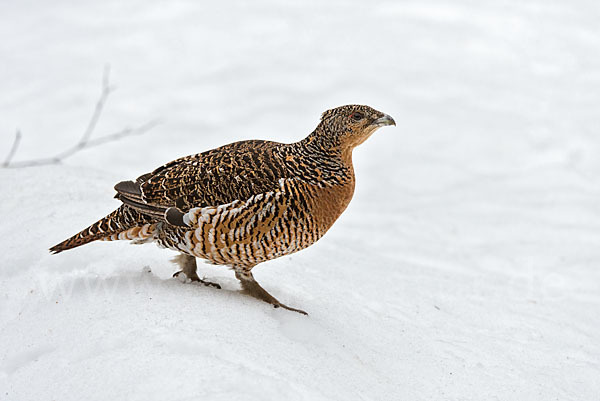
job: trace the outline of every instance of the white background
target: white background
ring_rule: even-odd
[[[8,152],[17,128],[24,136],[14,161],[51,156],[74,144],[83,132],[98,98],[104,64],[111,65],[112,92],[94,135],[98,137],[157,119],[161,123],[144,135],[81,152],[57,166],[0,170],[0,400],[317,400],[600,400],[600,53],[600,6],[593,0],[466,1],[164,1],[0,1],[0,159]],[[96,243],[52,257],[46,250],[117,207],[111,187],[120,180],[131,179],[177,157],[247,138],[296,141],[313,131],[323,110],[348,103],[368,104],[395,117],[397,127],[381,129],[354,153],[357,189],[348,210],[319,243],[300,253],[261,265],[254,270],[257,280],[282,302],[309,311],[309,317],[278,309],[240,294],[236,280],[228,269],[200,265],[201,275],[223,284],[223,291],[171,280],[173,252],[122,243]]]

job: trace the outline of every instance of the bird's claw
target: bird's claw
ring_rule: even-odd
[[[284,309],[292,311],[308,316],[308,313],[302,310],[286,306],[286,305],[279,303],[277,304],[273,304],[274,309],[275,308],[279,308],[280,307]]]
[[[195,277],[189,277],[182,271],[178,271],[173,274],[174,279],[175,278],[179,278],[182,273],[184,278],[187,278],[182,282],[198,282],[204,284],[205,286],[209,286],[213,287],[217,289],[221,289],[221,286],[217,283],[215,283],[201,279],[196,275]]]
[[[205,286],[209,286],[213,287],[217,289],[221,289],[221,288],[220,284],[207,281],[203,280],[204,279],[199,279],[199,282],[203,283]]]

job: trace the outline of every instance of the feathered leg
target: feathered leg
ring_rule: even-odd
[[[280,302],[259,285],[255,279],[250,271],[246,271],[241,269],[235,269],[235,274],[237,279],[240,280],[243,289],[245,293],[251,296],[271,304],[276,308],[280,307],[288,310],[293,311],[300,313],[304,315],[308,315],[305,311],[298,309],[292,308],[285,305]]]
[[[173,277],[178,277],[182,272],[189,279],[194,282],[200,282],[207,286],[211,286],[216,288],[221,289],[221,285],[200,279],[197,274],[197,267],[196,258],[192,256],[183,253],[176,256],[173,260],[176,263],[183,269],[173,274]]]

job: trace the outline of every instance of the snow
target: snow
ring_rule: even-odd
[[[95,133],[97,137],[158,119],[161,123],[148,133],[79,153],[57,166],[0,170],[0,252],[0,400],[280,400],[488,400],[600,400],[600,158],[600,27],[600,4],[589,0],[467,1],[248,1],[28,1],[0,2],[0,155],[7,154],[17,127],[24,135],[16,160],[50,156],[73,144],[84,130],[98,96],[103,65],[111,64],[111,83],[118,88],[110,97]],[[347,211],[319,243],[302,252],[261,265],[253,271],[258,281],[284,303],[308,311],[309,317],[274,308],[241,294],[231,270],[201,264],[201,275],[224,286],[222,290],[184,283],[172,278],[174,253],[153,246],[98,242],[56,256],[46,249],[116,208],[112,187],[118,181],[132,178],[174,158],[242,139],[298,140],[310,132],[325,109],[348,103],[368,104],[395,117],[398,127],[381,129],[355,151],[356,193]]]

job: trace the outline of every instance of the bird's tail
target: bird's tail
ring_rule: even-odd
[[[54,254],[77,247],[98,240],[135,240],[142,241],[153,237],[156,226],[152,219],[135,211],[125,205],[123,205],[108,215],[80,232],[69,238],[50,248],[50,252]]]

